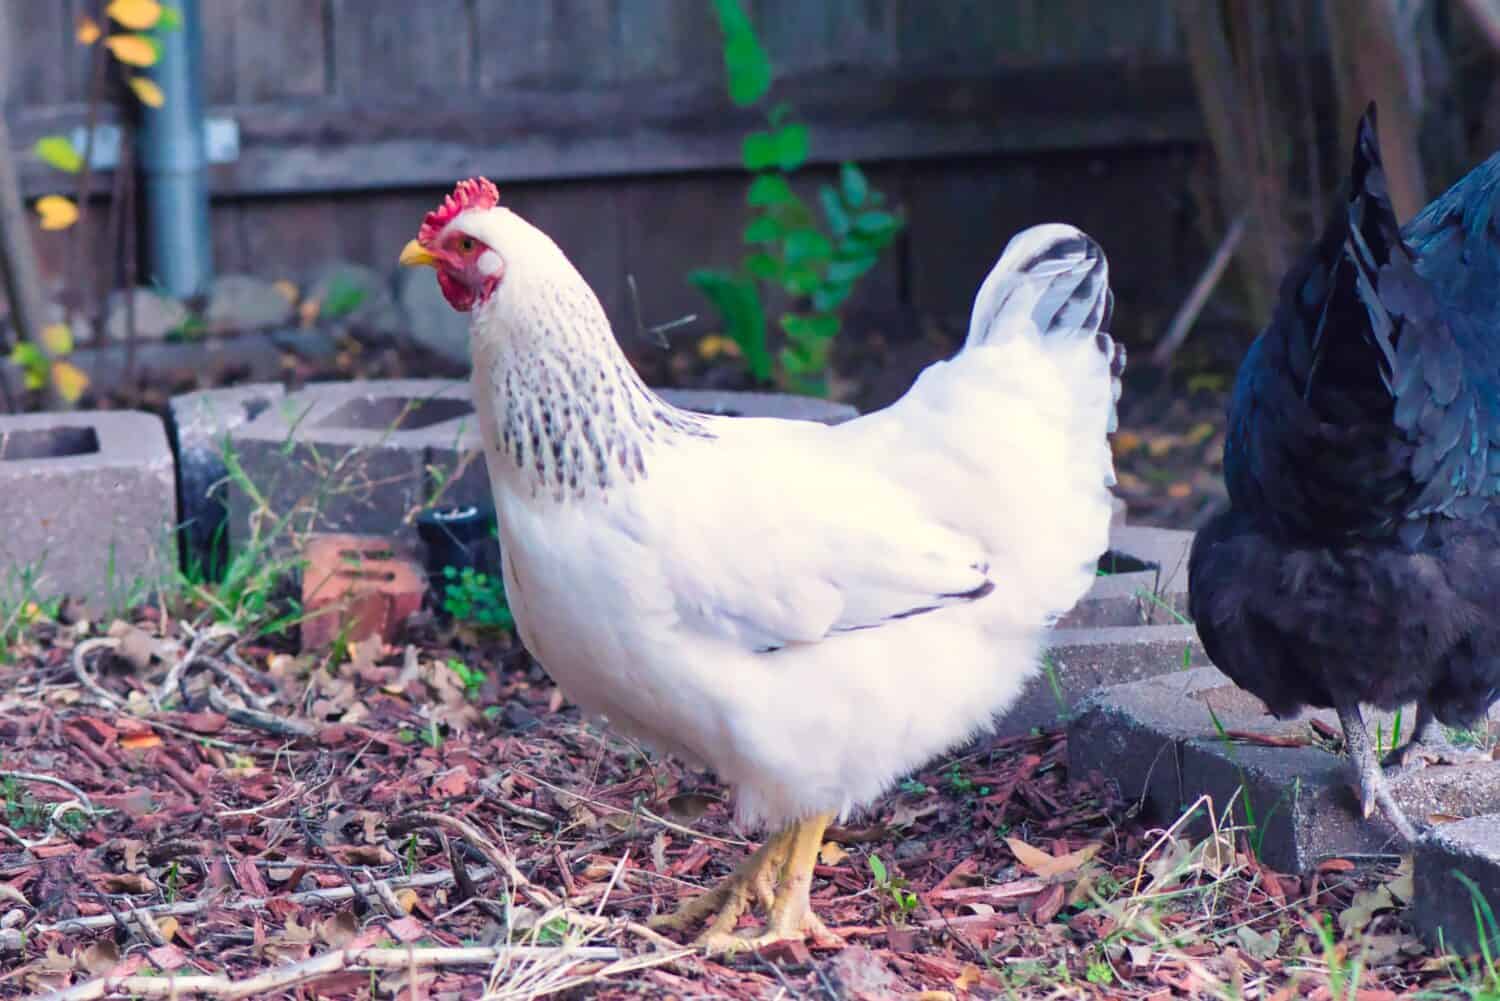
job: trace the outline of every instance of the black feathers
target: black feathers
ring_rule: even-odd
[[[1500,239],[1494,208],[1500,189],[1500,155],[1475,169],[1402,230],[1388,199],[1371,107],[1360,127],[1346,197],[1336,206],[1321,238],[1287,274],[1275,314],[1242,363],[1230,408],[1224,467],[1233,509],[1211,520],[1195,540],[1190,566],[1192,612],[1209,654],[1220,668],[1280,713],[1306,705],[1329,706],[1334,691],[1355,692],[1362,701],[1388,708],[1413,699],[1429,700],[1444,722],[1473,719],[1488,706],[1500,681]]]

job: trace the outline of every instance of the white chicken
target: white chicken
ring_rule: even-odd
[[[1069,225],[1040,225],[1014,237],[978,293],[965,346],[952,360],[931,365],[892,407],[838,425],[706,416],[675,409],[652,392],[631,368],[593,291],[550,238],[502,205],[490,181],[471,178],[427,216],[400,263],[432,266],[451,305],[472,312],[473,389],[497,509],[506,592],[523,642],[571,699],[657,751],[707,765],[736,790],[738,818],[776,831],[732,875],[659,923],[682,928],[710,919],[698,942],[712,952],[807,936],[833,938],[809,907],[814,863],[830,820],[869,803],[899,777],[987,728],[1036,672],[1045,630],[1088,589],[1107,542],[1113,470],[1106,432],[1113,430],[1124,352],[1105,332],[1112,304],[1104,255],[1092,240]],[[759,935],[736,934],[738,920],[756,904],[767,922]]]

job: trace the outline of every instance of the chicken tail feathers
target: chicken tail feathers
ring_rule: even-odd
[[[1114,341],[1108,332],[1113,310],[1113,294],[1109,286],[1107,259],[1098,242],[1071,225],[1054,223],[1034,226],[1013,237],[977,293],[965,346],[976,346],[1023,334],[1073,338],[1090,337],[1108,362],[1112,400],[1118,402],[1126,359],[1125,346]],[[1113,404],[1110,409],[1108,431],[1116,431],[1118,420]]]

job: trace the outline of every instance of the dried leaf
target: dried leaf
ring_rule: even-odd
[[[413,890],[409,888],[405,888],[395,893],[395,898],[405,912],[409,914],[417,905],[420,899],[418,894]]]
[[[54,323],[43,327],[39,334],[40,343],[50,355],[64,355],[73,351],[74,343],[71,328],[66,323]]]
[[[98,23],[86,14],[78,18],[75,31],[75,40],[82,45],[91,45],[101,37],[102,31]]]
[[[848,853],[836,842],[829,841],[822,845],[819,852],[819,859],[822,864],[830,866],[837,866],[848,858]]]
[[[180,926],[178,921],[175,917],[168,915],[157,921],[157,927],[165,940],[169,942],[175,937]]]
[[[121,737],[119,742],[121,747],[130,750],[143,750],[161,746],[163,742],[161,738],[152,732],[144,734],[134,734]]]
[[[107,16],[123,26],[134,31],[143,31],[156,26],[162,15],[162,6],[155,0],[112,0],[105,9]]]
[[[285,279],[281,279],[272,283],[272,287],[287,300],[288,304],[296,304],[300,296],[298,286],[292,281]]]
[[[140,873],[106,873],[95,877],[97,881],[105,891],[115,893],[144,894],[154,892],[155,884],[150,878]]]
[[[155,64],[159,57],[157,47],[148,37],[138,34],[126,34],[116,33],[107,37],[104,43],[119,61],[128,65],[138,67],[148,67]]]
[[[152,108],[161,108],[165,102],[165,95],[160,86],[152,79],[138,75],[133,75],[128,78],[127,82],[130,87],[142,104]]]
[[[1056,878],[1068,875],[1079,869],[1099,851],[1101,844],[1095,843],[1058,857],[1030,845],[1018,838],[1005,838],[1006,842],[1021,865],[1038,876],[1046,878]]]
[[[112,939],[101,939],[81,951],[77,957],[77,965],[95,976],[99,976],[109,972],[120,962],[121,954]]]
[[[71,199],[55,194],[41,197],[35,204],[35,209],[39,217],[41,229],[51,231],[63,230],[71,226],[77,221],[79,213],[76,205]]]

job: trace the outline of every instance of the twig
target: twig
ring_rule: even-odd
[[[489,966],[504,962],[566,959],[576,962],[610,962],[620,960],[620,952],[612,947],[550,947],[536,946],[393,948],[372,946],[360,948],[337,950],[294,963],[272,968],[246,979],[232,979],[222,976],[143,976],[101,977],[74,987],[44,995],[41,1001],[92,1001],[117,996],[174,998],[189,994],[202,994],[224,999],[264,996],[337,973],[382,970],[466,966]]]
[[[1168,330],[1152,352],[1151,360],[1155,365],[1168,364],[1186,338],[1207,300],[1220,281],[1243,237],[1247,228],[1248,212],[1242,212],[1233,222],[1204,270],[1174,317]]]
[[[308,724],[274,715],[268,712],[230,704],[215,686],[207,690],[210,707],[233,722],[277,736],[292,739],[309,739],[316,736],[317,730]]]
[[[72,664],[75,675],[82,686],[107,706],[118,709],[123,706],[124,702],[103,688],[94,677],[86,665],[86,658],[93,650],[103,648],[117,650],[120,642],[114,637],[97,637],[80,642],[75,646],[72,657]]]
[[[210,908],[233,912],[255,910],[264,907],[271,899],[284,900],[294,904],[334,903],[350,899],[357,895],[352,887],[341,886],[262,898],[247,898],[226,901],[211,893],[193,901],[157,905],[140,909],[154,917],[194,915]],[[37,933],[56,931],[71,933],[109,927],[116,923],[110,915],[92,915],[63,920],[49,925],[37,926],[30,930]],[[395,888],[425,888],[453,883],[454,873],[446,869],[411,877],[397,878],[387,881]],[[495,875],[494,869],[482,867],[469,874],[477,881]]]
[[[559,900],[547,891],[535,885],[521,872],[512,859],[505,854],[476,826],[458,818],[427,811],[410,811],[387,825],[387,831],[396,838],[422,827],[445,828],[461,837],[485,858],[496,871],[504,874],[514,887],[534,903],[545,908],[559,907]]]

